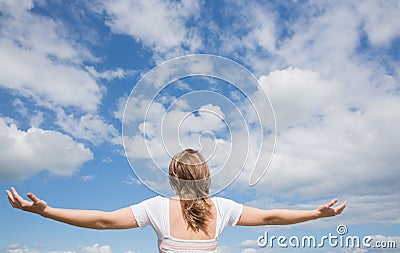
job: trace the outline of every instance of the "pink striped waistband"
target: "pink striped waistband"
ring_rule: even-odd
[[[217,239],[207,240],[183,240],[172,238],[167,237],[160,240],[159,241],[159,249],[161,253],[177,252],[182,253],[190,253],[211,252],[217,252],[218,245],[218,241]]]

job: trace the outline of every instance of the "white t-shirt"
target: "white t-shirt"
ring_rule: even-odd
[[[141,202],[141,203],[133,205],[131,207],[133,214],[139,226],[140,227],[144,227],[150,224],[157,234],[159,240],[166,238],[170,238],[169,208],[169,199],[161,196],[157,196]],[[243,209],[243,205],[231,200],[220,197],[212,197],[211,200],[212,200],[216,210],[216,231],[214,239],[218,239],[220,235],[227,225],[235,226],[239,219]]]

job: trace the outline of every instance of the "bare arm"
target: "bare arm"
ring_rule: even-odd
[[[336,198],[328,203],[320,206],[314,210],[294,210],[282,209],[264,210],[248,206],[244,206],[242,214],[237,224],[237,225],[246,226],[274,225],[285,225],[298,223],[320,218],[334,216],[340,214],[345,208],[347,203],[345,202],[335,208],[331,207],[338,202]]]
[[[15,208],[38,214],[44,217],[65,223],[75,226],[96,229],[120,229],[135,228],[139,226],[129,207],[124,208],[110,212],[107,212],[95,210],[79,210],[56,208],[50,207],[45,201],[38,198],[33,193],[28,193],[27,196],[33,201],[28,201],[21,197],[16,190],[12,186],[11,191],[6,190],[10,204]]]

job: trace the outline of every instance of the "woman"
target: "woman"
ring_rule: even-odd
[[[264,210],[242,205],[228,199],[217,197],[209,198],[210,178],[210,172],[205,160],[199,152],[191,149],[186,149],[174,156],[169,167],[169,173],[170,185],[178,196],[173,198],[167,198],[159,196],[146,200],[141,203],[110,212],[106,212],[94,210],[77,210],[53,208],[30,192],[26,195],[33,201],[28,201],[22,198],[14,188],[6,191],[10,204],[15,208],[38,214],[44,217],[76,226],[95,229],[123,229],[143,227],[149,224],[154,228],[158,237],[158,247],[161,252],[216,252],[220,235],[227,224],[234,226],[284,225],[298,223],[320,218],[338,215],[345,209],[346,202],[333,209],[336,199],[313,210]]]

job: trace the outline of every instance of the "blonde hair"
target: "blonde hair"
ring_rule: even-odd
[[[176,192],[180,199],[182,213],[188,228],[196,232],[200,230],[209,235],[207,228],[207,223],[211,217],[211,206],[207,200],[211,182],[209,169],[203,156],[198,151],[191,149],[186,149],[176,154],[173,158],[169,167],[169,179],[172,189]]]

